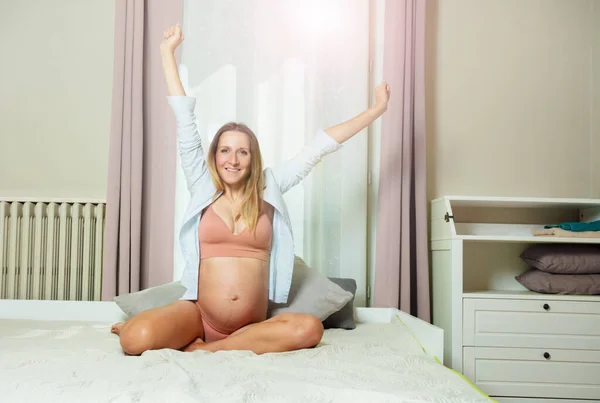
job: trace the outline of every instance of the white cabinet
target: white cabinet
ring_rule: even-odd
[[[433,323],[445,330],[445,347],[444,364],[464,374],[486,393],[499,401],[518,402],[554,401],[563,402],[585,399],[600,400],[600,295],[563,295],[535,293],[527,290],[514,279],[529,267],[518,257],[524,249],[535,243],[600,243],[600,238],[568,238],[532,236],[531,229],[568,221],[591,221],[600,219],[600,199],[555,199],[446,196],[433,201],[431,207],[431,248]]]

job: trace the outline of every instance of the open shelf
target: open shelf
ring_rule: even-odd
[[[600,220],[600,199],[531,198],[458,196],[446,196],[432,201],[431,220],[431,242],[450,240],[534,243],[587,243],[600,244],[600,237],[588,237],[584,238],[577,236],[561,237],[550,235],[533,235],[532,229],[542,229],[547,225],[555,225],[566,222],[588,222]]]
[[[531,228],[543,229],[545,225],[539,224],[509,224],[487,223],[455,223],[456,239],[475,241],[512,242],[535,243],[595,243],[600,244],[600,237],[579,238],[575,237],[539,236],[532,235]]]

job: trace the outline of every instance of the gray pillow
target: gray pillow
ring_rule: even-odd
[[[112,298],[124,312],[131,317],[136,315],[146,310],[167,305],[180,299],[187,289],[178,281],[150,288],[137,292],[122,295]]]
[[[520,254],[521,259],[530,266],[549,273],[562,274],[600,274],[600,246],[596,245],[576,244],[558,244],[548,243],[546,244],[537,244],[528,248]]]
[[[339,278],[329,277],[329,279],[347,291],[352,293],[353,296],[351,300],[347,302],[345,306],[340,309],[339,311],[335,312],[323,321],[324,329],[337,328],[350,330],[355,329],[354,310],[354,299],[357,287],[356,280],[349,278]]]
[[[299,257],[295,256],[293,277],[287,304],[276,304],[271,301],[269,303],[268,317],[288,312],[303,313],[315,316],[322,321],[341,309],[355,296],[352,293],[347,291],[317,271],[307,266],[305,262]]]
[[[515,277],[517,281],[529,290],[541,293],[554,294],[580,294],[593,295],[600,294],[600,274],[555,274],[546,272],[533,268],[528,270],[520,275]]]

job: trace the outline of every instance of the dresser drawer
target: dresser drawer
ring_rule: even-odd
[[[506,299],[464,298],[463,303],[463,346],[529,347],[538,348],[560,348],[569,349],[600,350],[600,303],[583,301],[568,301],[528,299]]]
[[[546,398],[594,399],[600,399],[600,351],[588,351],[553,349],[474,347],[463,347],[463,374],[484,392],[491,396]]]

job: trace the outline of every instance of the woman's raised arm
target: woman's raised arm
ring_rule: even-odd
[[[182,43],[184,38],[183,33],[179,24],[178,24],[165,30],[163,40],[160,46],[160,50],[164,75],[167,86],[167,91],[169,96],[185,96],[186,94],[180,79],[174,53],[177,47]]]
[[[387,106],[390,96],[390,88],[386,81],[383,81],[375,90],[375,105],[351,119],[350,120],[329,128],[324,131],[337,142],[341,144],[349,139],[362,130],[383,114],[387,110]]]
[[[182,43],[184,38],[181,28],[178,24],[164,31],[164,37],[160,46],[160,50],[168,95],[167,100],[174,112],[177,126],[178,145],[182,167],[189,191],[193,194],[204,180],[209,180],[208,171],[194,112],[196,101],[194,97],[187,97],[179,76],[176,60],[174,54],[176,48]]]
[[[283,194],[296,185],[308,175],[311,171],[321,160],[324,156],[339,149],[342,143],[346,141],[362,130],[379,117],[387,110],[387,106],[390,96],[390,87],[384,80],[375,90],[375,105],[348,121],[324,130],[319,130],[314,140],[292,158],[284,162],[273,168],[272,173]]]

